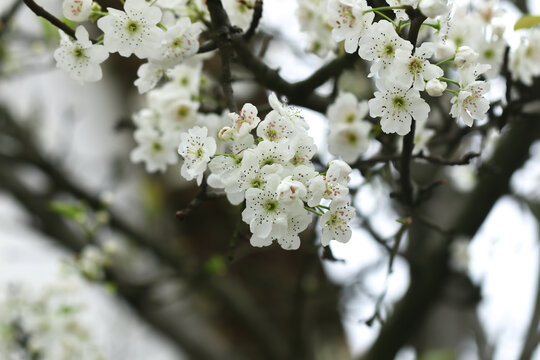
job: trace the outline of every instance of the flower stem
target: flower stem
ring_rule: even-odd
[[[389,17],[383,13],[379,11],[372,11],[375,13],[379,15],[385,19],[392,23],[395,28],[398,28],[398,25]]]
[[[431,23],[423,23],[422,26],[428,26],[433,28],[437,30],[438,31],[440,31],[440,25],[439,23],[435,24]]]
[[[443,77],[439,78],[440,80],[450,83],[457,85],[459,87],[461,87],[460,83],[454,80]]]
[[[456,97],[459,96],[459,92],[449,89],[445,89],[445,91],[449,92],[455,95]]]
[[[436,62],[436,66],[439,66],[443,64],[454,60],[455,58],[456,57],[451,57],[451,58],[441,61],[437,63]]]
[[[318,212],[311,208],[307,206],[304,206],[305,209],[310,212],[319,216],[325,215],[323,214]]]

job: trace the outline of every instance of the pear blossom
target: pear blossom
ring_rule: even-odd
[[[323,198],[329,200],[344,197],[349,194],[348,184],[350,180],[349,174],[353,171],[348,164],[340,160],[333,160],[330,164],[326,175],[321,175],[314,178],[311,181],[308,188],[308,205],[312,207],[318,205]]]
[[[294,154],[289,161],[295,167],[303,165],[310,165],[312,157],[314,156],[317,151],[317,148],[312,137],[308,136],[297,136],[289,143],[290,149],[294,150]]]
[[[308,128],[309,130],[309,126],[305,120],[302,116],[299,110],[287,105],[280,102],[276,95],[272,92],[268,98],[269,103],[273,110],[266,116],[279,116],[284,118],[291,122],[294,126],[296,132],[299,134],[305,135]]]
[[[162,15],[161,9],[155,6],[151,6],[144,0],[126,0],[124,6],[125,12],[112,8],[108,8],[109,15],[100,18],[97,22],[98,27],[104,32],[104,46],[110,52],[118,52],[122,56],[127,57],[133,54],[140,58],[147,58],[153,55],[157,50],[160,44],[161,30],[156,26],[161,19]]]
[[[420,121],[426,120],[430,109],[429,105],[420,96],[419,91],[413,88],[409,89],[401,87],[382,78],[377,79],[377,86],[380,91],[375,91],[375,98],[369,100],[370,115],[373,117],[381,117],[381,127],[383,132],[388,133],[396,133],[399,135],[405,135],[410,131],[412,119]]]
[[[199,44],[198,37],[202,29],[198,24],[192,24],[188,17],[181,17],[176,24],[168,28],[165,32],[161,33],[161,40],[160,45],[155,54],[151,54],[150,58],[152,62],[159,64],[164,68],[170,68],[180,63],[189,56],[196,54],[199,48]]]
[[[92,0],[64,0],[62,5],[63,13],[64,17],[71,21],[80,22],[87,20],[92,12]]]
[[[109,54],[102,45],[94,45],[89,39],[88,31],[82,26],[78,26],[75,32],[76,40],[72,40],[69,36],[59,29],[60,39],[60,47],[56,49],[53,56],[57,63],[57,67],[63,69],[68,72],[71,78],[79,83],[99,81],[102,77],[102,72],[100,64],[108,58]]]
[[[408,41],[401,38],[396,32],[392,24],[385,20],[381,20],[370,27],[361,38],[359,50],[360,57],[366,60],[375,61],[371,67],[369,77],[386,70],[393,62],[396,54],[396,50],[400,49],[410,53],[414,46]]]
[[[247,135],[252,130],[259,124],[260,118],[257,116],[258,112],[257,108],[253,105],[247,102],[242,108],[239,114],[235,113],[230,113],[229,118],[234,122],[232,127],[234,135],[240,137]]]
[[[148,172],[165,171],[168,165],[177,163],[178,159],[175,151],[178,144],[177,138],[169,134],[164,134],[155,129],[148,128],[137,130],[134,135],[135,139],[138,144],[136,148],[131,151],[130,158],[133,163],[144,162]]]
[[[162,77],[164,73],[163,67],[159,65],[152,62],[142,64],[138,69],[137,74],[138,77],[133,84],[137,87],[139,94],[143,94],[149,91],[154,88]]]
[[[307,195],[307,189],[305,185],[301,182],[297,180],[293,180],[292,176],[288,176],[283,179],[277,188],[276,191],[280,200],[287,202],[291,202],[295,201],[300,200],[304,201]]]
[[[178,149],[178,153],[185,159],[181,169],[181,175],[187,180],[196,179],[198,185],[201,184],[204,173],[211,158],[215,154],[216,148],[216,142],[214,138],[207,136],[207,128],[196,126],[181,134],[180,138],[181,140]]]
[[[280,246],[285,250],[295,250],[299,248],[301,243],[300,238],[298,234],[306,229],[312,221],[312,217],[305,209],[302,213],[292,216],[288,216],[286,226],[280,222],[272,228],[276,230],[271,232],[268,237],[263,238],[253,235],[250,240],[251,245],[257,247],[267,246],[271,245],[273,241],[277,241]]]
[[[484,118],[485,114],[489,108],[489,100],[484,96],[489,90],[489,84],[483,81],[474,81],[460,90],[457,96],[454,96],[451,100],[452,106],[450,112],[452,117],[461,119],[467,126],[471,127],[476,119],[480,120]]]
[[[322,230],[321,244],[324,246],[328,246],[331,240],[335,240],[344,243],[348,242],[352,235],[352,231],[348,224],[355,216],[355,209],[351,207],[346,199],[342,198],[339,198],[332,201],[330,205],[330,209],[320,218],[320,223]]]
[[[251,23],[252,16],[255,3],[255,0],[223,0],[222,2],[225,10],[229,16],[232,25],[237,26],[243,30],[247,29]]]
[[[470,66],[475,64],[479,56],[479,54],[474,50],[468,46],[460,46],[457,50],[455,55],[455,59],[454,61],[458,67],[463,67]]]
[[[399,49],[396,50],[396,58],[392,67],[392,73],[394,80],[404,87],[410,87],[412,83],[413,89],[420,90],[424,90],[426,81],[444,76],[444,72],[439,66],[432,64],[427,60],[433,55],[435,49],[433,43],[426,42],[416,49],[413,55],[409,52]]]
[[[365,121],[348,125],[339,124],[333,127],[330,132],[328,142],[328,148],[330,153],[334,155],[339,156],[347,163],[353,163],[368,149],[369,143],[369,134],[371,130],[371,124]]]
[[[364,13],[365,10],[372,9],[367,4],[366,0],[329,0],[328,5],[328,10],[329,16],[328,23],[333,28],[332,33],[332,38],[337,42],[345,40],[344,44],[346,53],[353,53],[357,50],[360,38],[373,22],[374,16],[373,12]]]
[[[280,116],[276,112],[272,112],[266,116],[265,120],[262,121],[257,128],[257,135],[265,140],[270,141],[283,141],[288,139],[292,137],[294,133],[294,126],[292,122],[285,118]]]
[[[420,0],[419,5],[420,10],[426,17],[430,18],[434,18],[438,16],[442,16],[449,13],[451,8],[448,3],[448,0]]]
[[[367,101],[363,101],[359,102],[353,94],[345,92],[338,95],[335,101],[328,107],[327,114],[330,125],[345,124],[350,124],[362,121],[367,116],[369,109]]]
[[[242,220],[248,224],[253,235],[259,238],[267,238],[271,233],[275,235],[280,235],[276,230],[282,230],[282,232],[287,229],[287,220],[288,214],[297,214],[304,211],[302,202],[300,201],[290,203],[281,201],[276,194],[276,190],[279,183],[279,177],[269,177],[269,184],[265,190],[255,188],[251,188],[246,191],[246,207],[242,213]]]

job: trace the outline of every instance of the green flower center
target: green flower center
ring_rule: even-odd
[[[487,59],[493,59],[495,55],[495,51],[492,49],[486,49],[483,54],[483,56]]]
[[[178,108],[177,113],[177,115],[179,119],[179,120],[183,120],[189,115],[190,111],[189,107],[185,106],[187,105],[182,105]]]
[[[198,159],[202,158],[204,154],[204,150],[202,148],[198,148],[200,149],[197,149],[196,154],[196,158]]]
[[[251,187],[260,189],[263,185],[265,183],[261,179],[257,177],[257,178],[252,179],[251,183]]]
[[[385,45],[383,51],[386,56],[392,56],[394,54],[395,50],[394,45],[389,43]]]
[[[397,96],[392,99],[393,106],[397,108],[401,108],[405,107],[406,102],[404,98],[400,96]]]
[[[418,73],[422,67],[422,63],[419,59],[415,59],[409,63],[409,71],[414,74]]]
[[[75,48],[72,53],[74,57],[78,59],[85,58],[85,52],[83,48],[79,47],[75,47]]]
[[[139,25],[136,21],[130,20],[127,24],[126,29],[127,27],[128,32],[132,34],[136,33],[139,29]]]
[[[152,150],[155,152],[161,152],[163,148],[162,145],[158,142],[153,142],[152,145]]]
[[[354,122],[356,117],[355,116],[355,115],[351,113],[346,116],[345,121],[348,123],[352,123]]]
[[[172,43],[171,46],[174,47],[182,47],[183,43],[183,38],[175,38]]]
[[[270,128],[266,130],[266,135],[269,140],[274,141],[277,139],[278,135],[277,131],[275,129],[271,128]]]
[[[353,145],[357,143],[358,139],[357,135],[353,133],[348,133],[346,136],[346,140],[349,144]]]
[[[264,203],[263,207],[266,212],[273,212],[277,210],[278,206],[278,204],[276,200],[268,200]]]
[[[264,160],[263,159],[262,166],[268,165],[271,165],[275,163],[276,163],[275,159],[271,158],[268,158]]]

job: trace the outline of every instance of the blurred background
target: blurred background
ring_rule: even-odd
[[[351,183],[359,216],[353,224],[354,234],[349,244],[332,243],[330,252],[318,248],[318,229],[308,228],[299,251],[287,252],[276,246],[260,249],[249,246],[249,234],[239,221],[240,208],[229,205],[225,199],[204,201],[183,222],[174,217],[177,210],[184,209],[199,191],[180,177],[180,165],[171,166],[164,174],[147,174],[141,164],[131,164],[128,156],[134,145],[131,115],[144,106],[146,101],[133,85],[140,60],[112,55],[104,67],[103,81],[80,85],[56,68],[52,54],[58,43],[57,31],[17,1],[0,1],[1,19],[11,19],[9,26],[0,22],[0,304],[0,359],[357,359],[375,344],[400,309],[393,305],[411,291],[434,292],[427,302],[420,295],[417,307],[426,309],[394,320],[406,329],[386,336],[400,344],[395,359],[540,359],[534,351],[539,340],[540,296],[539,254],[540,143],[536,142],[527,152],[529,158],[510,178],[510,191],[500,193],[480,228],[472,234],[454,234],[447,258],[430,260],[449,264],[436,289],[411,283],[411,269],[406,254],[416,243],[404,241],[389,273],[387,249],[377,240],[392,238],[400,229],[400,208],[389,196],[392,189],[385,176],[367,176],[365,169],[355,170]],[[309,37],[300,31],[296,1],[266,0],[257,45],[266,47],[263,60],[289,82],[303,80],[331,58],[304,52],[311,46]],[[478,180],[477,169],[484,165],[481,160],[460,168],[420,165],[412,170],[419,174],[437,174],[450,182],[429,208],[430,214],[444,224],[448,214],[461,212],[455,203],[468,198]],[[266,104],[267,89],[256,85],[242,68],[233,68],[238,77],[234,88],[238,103]],[[332,159],[326,148],[327,125],[324,115],[301,107],[317,145],[322,164]],[[500,1],[509,30],[522,13],[540,14],[540,2]],[[345,75],[340,81],[349,89],[354,86],[359,97],[369,98],[370,82],[347,84]],[[216,80],[220,70],[214,55],[205,62],[205,77]],[[39,3],[55,14],[61,14],[61,1],[43,0]],[[491,99],[504,94],[504,80],[493,81]],[[509,45],[517,45],[520,36],[507,31]],[[318,91],[324,95],[332,93],[332,84],[324,84]],[[427,259],[433,254],[422,248],[419,254]],[[380,340],[391,348],[391,340]]]

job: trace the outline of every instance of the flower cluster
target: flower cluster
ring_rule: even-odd
[[[271,245],[275,240],[283,249],[297,249],[300,245],[299,233],[305,230],[312,221],[312,214],[321,215],[322,244],[326,246],[332,240],[347,242],[352,235],[348,223],[355,215],[354,208],[349,205],[348,184],[351,168],[344,162],[337,160],[330,163],[326,173],[321,174],[316,171],[311,161],[317,150],[313,140],[307,133],[308,125],[298,111],[280,102],[272,93],[268,99],[272,109],[261,121],[256,107],[248,103],[244,105],[240,112],[228,114],[229,124],[219,131],[219,136],[225,143],[226,149],[224,153],[215,154],[217,140],[207,134],[205,128],[195,127],[183,134],[178,151],[184,160],[182,175],[188,180],[195,178],[201,180],[208,164],[210,171],[207,182],[212,188],[223,189],[231,204],[239,204],[245,201],[245,208],[241,219],[248,224],[252,233],[251,244],[257,247]],[[329,201],[329,206],[323,205]]]
[[[102,32],[102,39],[99,45],[94,45],[90,42],[86,29],[81,25],[77,28],[76,41],[72,41],[60,30],[61,40],[60,47],[55,53],[57,66],[67,71],[71,77],[82,83],[101,80],[102,76],[100,65],[108,56],[108,54],[117,52],[124,57],[128,57],[133,54],[142,59],[148,59],[148,63],[142,64],[138,72],[139,77],[136,84],[141,93],[148,91],[154,87],[165,72],[197,53],[199,46],[198,38],[202,29],[199,23],[192,24],[189,17],[178,17],[154,3],[149,3],[144,0],[125,0],[124,11],[108,7],[108,12],[101,12],[99,8],[94,9],[90,0],[65,0],[63,6],[64,17],[74,21],[81,22],[98,15],[97,25]]]
[[[404,135],[410,132],[412,120],[424,123],[428,118],[430,107],[420,94],[424,91],[430,96],[440,96],[446,90],[453,93],[451,115],[462,120],[467,126],[472,126],[474,119],[482,119],[488,108],[485,95],[489,88],[486,83],[461,74],[463,73],[480,75],[490,68],[478,65],[479,54],[468,47],[460,46],[447,53],[448,58],[437,64],[430,63],[438,48],[448,46],[453,22],[448,18],[451,8],[446,1],[392,1],[388,3],[395,12],[400,23],[385,19],[375,22],[373,13],[378,11],[372,8],[364,1],[335,0],[328,2],[330,24],[333,28],[332,34],[335,41],[344,41],[345,51],[351,53],[357,51],[361,58],[372,62],[369,76],[376,77],[377,90],[369,101],[369,112],[371,117],[380,117],[381,128],[383,132]],[[402,28],[410,24],[407,13],[402,10],[408,8],[413,9],[418,7],[425,16],[436,22],[424,24],[439,29],[435,34],[425,34],[424,38],[429,39],[419,46],[401,37]],[[445,71],[440,67],[442,63],[452,63],[459,69],[460,77],[459,82],[444,77]],[[458,85],[458,90],[448,90],[446,82]],[[442,35],[441,27],[447,29],[446,34]]]

